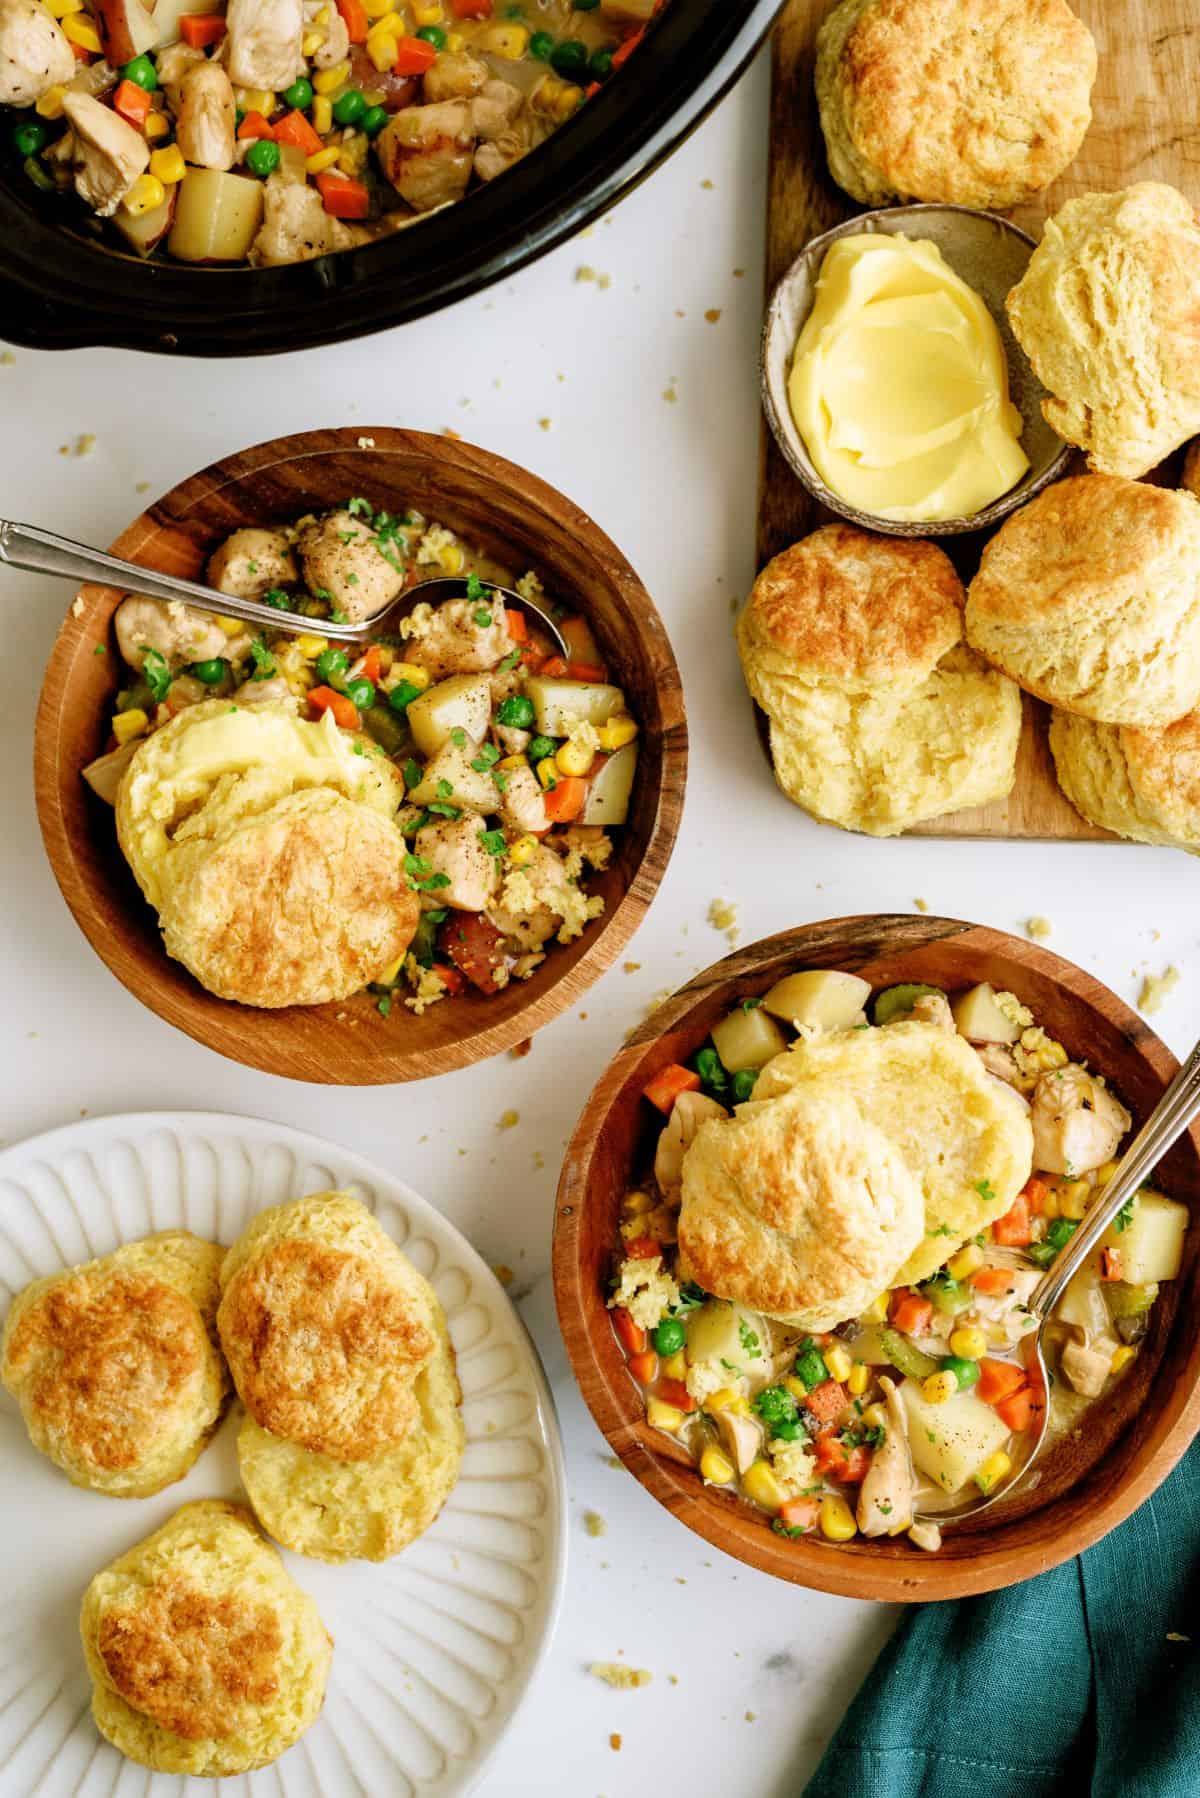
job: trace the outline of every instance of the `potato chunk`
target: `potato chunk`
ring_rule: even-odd
[[[783,978],[770,989],[763,1000],[763,1009],[777,1017],[793,1023],[830,1031],[852,1028],[870,996],[870,984],[858,976],[834,970],[807,970]]]
[[[1019,1026],[1006,1016],[996,1003],[995,990],[990,983],[984,982],[971,988],[952,1001],[951,1008],[957,1031],[973,1043],[988,1043],[1011,1044],[1017,1042],[1021,1033]]]
[[[975,1476],[986,1460],[1008,1442],[1009,1430],[993,1409],[970,1391],[961,1391],[941,1404],[929,1404],[916,1381],[906,1378],[900,1389],[908,1414],[910,1442],[914,1464],[944,1492],[955,1493]]]
[[[1142,1191],[1134,1203],[1132,1219],[1121,1233],[1111,1226],[1104,1241],[1119,1250],[1122,1280],[1138,1286],[1177,1278],[1182,1261],[1184,1239],[1190,1216],[1187,1206],[1152,1191]]]
[[[723,1065],[732,1073],[747,1070],[758,1070],[786,1048],[786,1040],[776,1021],[761,1007],[747,1010],[738,1007],[715,1025],[710,1033]]]
[[[433,685],[408,705],[407,714],[414,741],[419,752],[426,757],[433,756],[451,737],[453,731],[461,730],[469,741],[480,742],[487,734],[491,711],[491,688],[487,675],[458,675]]]

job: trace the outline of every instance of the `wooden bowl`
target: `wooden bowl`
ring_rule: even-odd
[[[441,436],[379,428],[318,431],[282,438],[233,455],[183,482],[136,519],[112,546],[115,554],[150,567],[194,578],[214,544],[239,525],[291,520],[359,493],[391,511],[414,505],[518,571],[536,568],[550,593],[570,599],[587,616],[641,724],[641,756],[629,823],[616,834],[613,863],[591,886],[607,900],[603,918],[569,946],[554,945],[536,974],[490,998],[474,992],[437,1004],[419,1019],[400,1006],[384,1021],[368,995],[317,1007],[258,1010],[222,1000],[205,991],[162,947],[155,915],[142,899],[117,845],[112,811],[87,788],[79,770],[102,749],[120,670],[110,623],[122,592],[86,584],[62,626],[47,669],[36,723],[35,793],[46,850],[67,903],[95,949],[136,998],[189,1035],[239,1062],[294,1079],[354,1085],[404,1081],[457,1069],[513,1046],[575,1002],[618,954],[640,922],[664,873],[679,828],[686,772],[686,724],[679,672],[659,614],[631,566],[589,516],[547,484],[487,451]]]
[[[1029,1490],[971,1524],[947,1528],[940,1553],[924,1553],[903,1539],[831,1545],[815,1538],[783,1539],[750,1504],[703,1483],[682,1446],[646,1425],[641,1397],[612,1331],[605,1301],[623,1193],[645,1171],[657,1119],[640,1094],[655,1070],[696,1052],[721,1014],[799,967],[828,967],[856,972],[876,986],[914,980],[953,989],[985,979],[1019,994],[1051,1035],[1102,1073],[1141,1123],[1176,1070],[1175,1057],[1132,1010],[1091,976],[1038,946],[994,930],[942,918],[883,915],[834,920],[786,932],[736,952],[700,974],[656,1011],[619,1053],[589,1099],[568,1150],[556,1201],[554,1279],[561,1329],[584,1397],[613,1448],[646,1488],[690,1528],[739,1560],[785,1580],[845,1596],[892,1601],[940,1600],[988,1591],[1034,1576],[1081,1552],[1130,1514],[1166,1477],[1200,1425],[1200,1341],[1195,1330],[1200,1232],[1189,1232],[1181,1277],[1163,1288],[1144,1347],[1107,1407],[1087,1419],[1087,1435],[1040,1459]],[[1195,1208],[1200,1204],[1198,1137],[1186,1135],[1161,1165],[1164,1190]]]

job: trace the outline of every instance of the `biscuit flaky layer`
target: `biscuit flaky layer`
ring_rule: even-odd
[[[3,1383],[18,1401],[33,1444],[79,1485],[120,1497],[146,1497],[185,1475],[215,1430],[228,1396],[228,1379],[214,1336],[221,1248],[182,1231],[169,1231],[124,1245],[112,1255],[33,1282],[15,1297],[6,1321],[0,1355]]]
[[[246,1510],[217,1499],[184,1505],[169,1522],[94,1577],[83,1598],[80,1623],[84,1653],[93,1683],[92,1715],[101,1733],[131,1760],[158,1771],[224,1777],[263,1766],[285,1751],[314,1722],[323,1701],[333,1646],[312,1599],[291,1580],[276,1550],[262,1538]]]

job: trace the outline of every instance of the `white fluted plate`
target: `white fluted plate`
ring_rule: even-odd
[[[285,1553],[290,1572],[315,1598],[336,1645],[324,1712],[305,1737],[270,1768],[221,1782],[221,1798],[453,1798],[473,1787],[550,1645],[565,1569],[565,1484],[557,1422],[536,1352],[498,1281],[460,1233],[404,1183],[353,1153],[281,1125],[214,1113],[151,1113],[81,1121],[0,1153],[0,1308],[28,1281],[112,1250],[152,1231],[181,1227],[229,1244],[259,1208],[335,1186],[357,1192],[434,1287],[445,1309],[458,1360],[467,1442],[460,1480],[432,1529],[391,1562],[334,1567]],[[77,1489],[30,1445],[13,1400],[1,1395],[0,1417],[0,1795],[13,1798],[213,1798],[213,1782],[147,1773],[102,1741],[91,1721],[77,1623],[80,1597],[95,1571],[166,1521],[181,1502],[208,1496],[242,1497],[234,1448],[238,1418],[231,1416],[185,1480],[148,1500],[119,1500]]]

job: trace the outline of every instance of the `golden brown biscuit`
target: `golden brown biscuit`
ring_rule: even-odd
[[[740,1105],[734,1118],[703,1123],[685,1155],[678,1232],[681,1265],[707,1291],[807,1329],[824,1330],[862,1311],[916,1246],[925,1228],[921,1189],[894,1146],[849,1096],[796,1089],[765,1102]]]
[[[879,205],[898,198],[1004,209],[1024,202],[1053,182],[1074,158],[1091,121],[1090,96],[1098,65],[1092,35],[1064,0],[844,0],[826,17],[818,36],[816,90],[831,173],[840,186],[865,205]]]
[[[1007,308],[1013,331],[1050,396],[1041,403],[1047,421],[1069,442],[1086,451],[1093,470],[1137,479],[1200,429],[1200,226],[1190,203],[1176,188],[1148,181],[1116,193],[1090,194],[1068,201],[1049,222],[1022,279],[1008,296]]]
[[[404,1440],[418,1418],[413,1382],[436,1350],[429,1287],[360,1200],[348,1193],[333,1192],[314,1195],[262,1211],[229,1251],[222,1267],[218,1328],[235,1386],[250,1415],[268,1431],[307,1450],[346,1462],[363,1461]]]
[[[260,1537],[247,1511],[221,1500],[206,1500],[186,1505],[166,1524],[94,1577],[83,1598],[80,1625],[85,1657],[93,1683],[92,1715],[101,1734],[131,1760],[161,1772],[214,1777],[227,1776],[264,1766],[282,1754],[316,1719],[323,1701],[333,1647],[312,1599],[291,1580],[276,1550]]]
[[[77,1484],[119,1497],[145,1497],[184,1477],[214,1432],[228,1396],[228,1379],[214,1336],[222,1248],[182,1231],[169,1231],[127,1244],[111,1255],[31,1283],[16,1296],[9,1311],[0,1348],[0,1378],[19,1403],[32,1442]]]
[[[1049,737],[1059,782],[1070,801],[1089,821],[1134,841],[1183,848],[1200,854],[1200,710],[1156,730],[1100,724],[1057,710],[1052,715]]]
[[[968,593],[966,623],[968,642],[1026,689],[1060,707],[1101,722],[1164,725],[1186,714],[1200,702],[1200,504],[1190,495],[1106,475],[1084,475],[1057,482],[1008,519],[986,547]]]

